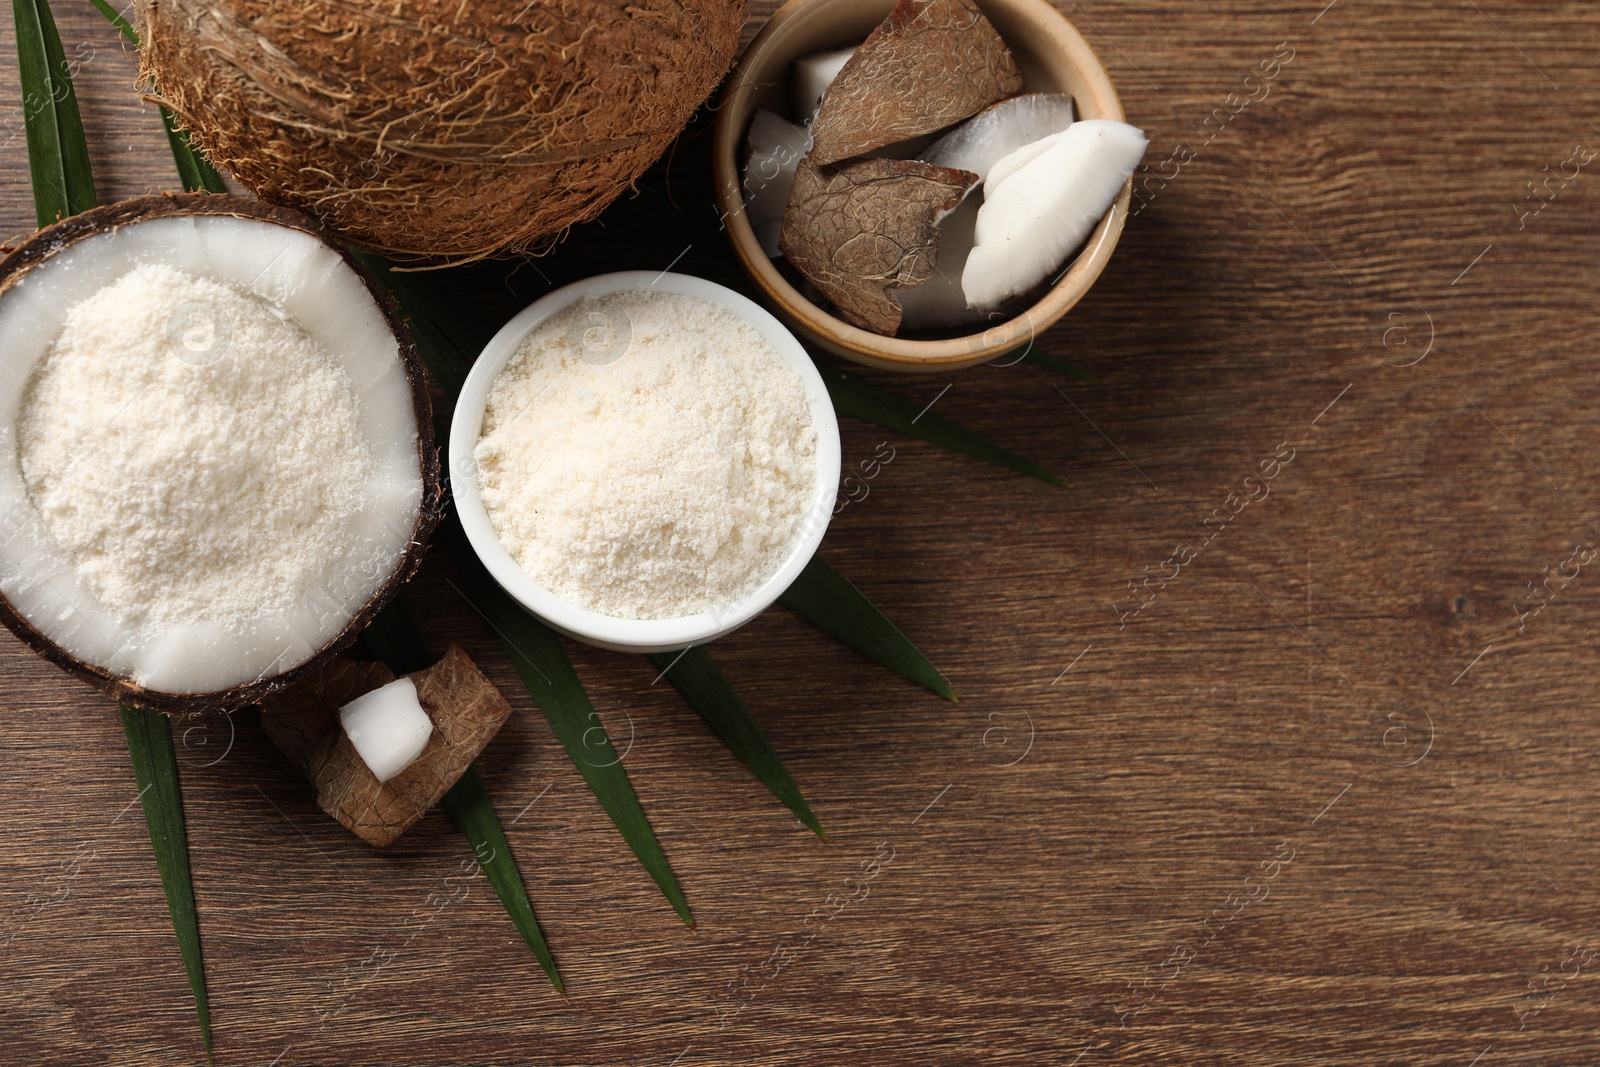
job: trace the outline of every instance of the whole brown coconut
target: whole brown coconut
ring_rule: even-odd
[[[467,260],[505,253],[543,250],[573,224],[593,218],[657,160],[731,66],[745,16],[744,0],[459,0],[298,0],[141,0],[142,69],[206,154],[263,199],[308,211],[357,244],[393,255]]]

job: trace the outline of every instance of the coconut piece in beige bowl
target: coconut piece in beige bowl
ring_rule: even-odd
[[[741,184],[747,130],[758,108],[789,114],[793,63],[801,57],[857,45],[894,9],[896,0],[792,0],[777,11],[747,49],[726,84],[714,133],[713,156],[715,194],[723,222],[739,260],[780,316],[804,338],[836,354],[867,365],[905,371],[939,371],[977,365],[1027,345],[1069,311],[1084,296],[1105,267],[1121,233],[1131,196],[1131,178],[1075,255],[1069,255],[1059,276],[1032,294],[1028,303],[982,326],[888,337],[852,325],[808,297],[795,273],[769,257],[745,213]],[[977,0],[977,5],[1009,47],[1023,75],[1023,92],[1070,94],[1079,119],[1123,120],[1122,107],[1106,71],[1082,35],[1045,0]]]

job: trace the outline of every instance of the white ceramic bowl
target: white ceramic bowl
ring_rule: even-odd
[[[840,446],[836,415],[822,378],[797,339],[771,314],[747,298],[719,284],[683,274],[628,271],[591,277],[550,292],[510,320],[489,342],[468,375],[455,408],[449,438],[452,491],[458,515],[475,552],[501,587],[523,606],[558,631],[599,647],[628,652],[673,651],[722,637],[755,618],[790,585],[815,553],[831,517],[839,482]],[[556,595],[524,572],[498,540],[482,502],[472,455],[480,434],[491,384],[529,335],[542,321],[583,298],[649,288],[692,296],[717,304],[751,325],[802,378],[815,430],[817,477],[799,538],[779,568],[752,593],[714,612],[660,620],[623,619],[584,609]]]

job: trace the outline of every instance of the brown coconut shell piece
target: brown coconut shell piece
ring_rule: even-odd
[[[575,223],[594,218],[661,156],[732,65],[746,15],[745,0],[477,0],[471,2],[310,0],[138,0],[141,72],[209,158],[263,199],[308,211],[360,245],[392,255],[465,261],[491,255],[543,250]]]
[[[452,644],[443,659],[430,668],[407,675],[416,685],[419,702],[434,724],[434,732],[418,758],[396,776],[381,784],[358,754],[339,722],[339,709],[352,700],[396,679],[383,664],[335,658],[294,687],[263,701],[263,725],[270,739],[305,773],[317,790],[317,804],[351,831],[375,847],[386,847],[441,801],[511,714],[511,705],[461,648]]]
[[[884,21],[867,37],[828,87],[813,126],[813,159],[820,165],[832,164],[896,142],[940,130],[1022,90],[1023,82],[1017,63],[997,31],[971,0],[901,0]]]
[[[785,257],[835,305],[842,317],[853,324],[884,335],[893,335],[899,326],[903,309],[888,290],[918,286],[933,276],[941,233],[937,221],[956,207],[979,179],[975,173],[906,160],[866,159],[821,169],[808,158],[798,165],[780,232],[780,247]]]
[[[225,690],[194,694],[176,694],[147,689],[98,665],[86,663],[55,644],[0,595],[0,622],[40,655],[110,695],[115,701],[179,715],[233,710],[257,702],[311,674],[338,651],[349,646],[418,569],[443,510],[443,488],[426,373],[394,299],[325,227],[301,212],[241,197],[195,193],[142,197],[98,207],[38,231],[0,262],[0,300],[37,265],[79,242],[133,224],[161,218],[220,215],[259,220],[306,232],[338,252],[373,296],[397,342],[400,357],[409,380],[418,432],[418,460],[423,486],[422,503],[405,556],[371,600],[311,658],[292,669]]]

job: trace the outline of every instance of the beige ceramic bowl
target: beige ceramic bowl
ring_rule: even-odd
[[[763,252],[746,217],[739,187],[747,127],[758,106],[787,114],[790,63],[799,56],[858,43],[890,12],[896,0],[791,0],[774,14],[740,59],[724,90],[714,133],[713,154],[715,193],[732,245],[746,269],[781,316],[802,336],[837,354],[860,363],[902,371],[939,371],[976,365],[1023,346],[1062,317],[1083,297],[1107,263],[1120,235],[1131,196],[1131,181],[1093,232],[1073,264],[1035,304],[1016,317],[967,336],[930,335],[931,339],[885,337],[850,325],[807,299]],[[1081,34],[1045,0],[976,0],[1016,56],[1024,76],[1025,91],[1068,92],[1075,101],[1078,118],[1124,119],[1122,108],[1105,69]]]

